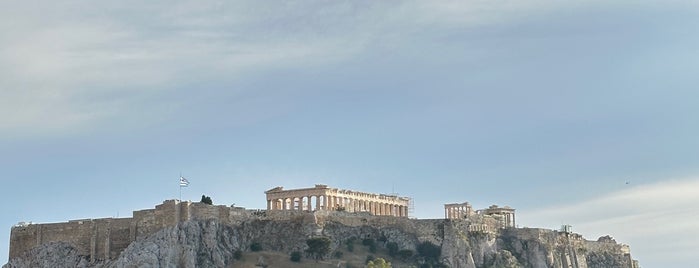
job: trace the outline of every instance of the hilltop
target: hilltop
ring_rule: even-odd
[[[474,222],[468,219],[411,219],[406,217],[376,216],[365,212],[277,210],[270,211],[211,205],[169,200],[154,209],[134,212],[134,218],[83,220],[44,225],[38,224],[13,227],[12,233],[10,262],[2,268],[33,267],[307,267],[364,267],[366,259],[380,257],[392,262],[394,267],[567,267],[582,268],[613,267],[634,268],[639,266],[631,257],[629,247],[617,243],[607,236],[595,241],[586,240],[581,235],[565,231],[513,227],[473,230]],[[321,252],[310,250],[309,241],[314,239],[327,240],[327,249]],[[295,252],[303,253],[300,263],[290,261],[290,255]]]

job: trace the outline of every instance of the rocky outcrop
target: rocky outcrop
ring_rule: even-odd
[[[148,238],[134,242],[114,261],[105,265],[105,267],[115,268],[140,267],[225,267],[234,260],[233,255],[236,249],[241,248],[244,242],[239,231],[226,225],[222,225],[216,221],[190,221],[177,226],[164,229]]]
[[[79,255],[78,250],[68,243],[62,242],[50,242],[37,247],[28,252],[21,257],[12,259],[6,264],[2,268],[42,267],[69,268],[78,267],[93,267],[88,261],[88,257]]]
[[[116,259],[92,263],[89,256],[81,256],[69,243],[48,243],[35,248],[22,256],[12,260],[2,268],[39,267],[93,267],[108,268],[145,267],[228,267],[236,261],[234,257],[236,251],[247,251],[254,243],[263,250],[287,253],[306,250],[306,241],[309,237],[322,236],[330,238],[332,252],[343,247],[348,239],[373,239],[383,246],[389,243],[397,244],[398,248],[415,252],[420,243],[428,242],[441,248],[440,262],[449,267],[479,268],[492,267],[542,267],[591,268],[604,267],[635,268],[627,247],[618,244],[610,238],[604,238],[599,241],[588,241],[576,234],[559,232],[551,230],[510,228],[494,233],[468,231],[468,222],[459,220],[409,220],[390,222],[372,222],[370,218],[360,220],[361,224],[346,224],[328,218],[320,221],[311,212],[282,220],[267,220],[253,219],[229,225],[216,220],[196,221],[186,221],[172,227],[166,227],[151,235],[139,239],[129,245]]]

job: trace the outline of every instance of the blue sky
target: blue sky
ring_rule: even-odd
[[[53,222],[79,218],[129,216],[132,210],[150,208],[166,199],[177,198],[180,171],[192,184],[183,191],[183,199],[199,200],[202,194],[210,195],[215,203],[257,208],[265,207],[263,191],[275,187],[309,187],[316,183],[371,192],[397,193],[414,198],[416,218],[442,218],[444,203],[469,201],[478,209],[495,203],[517,208],[519,226],[556,228],[565,222],[589,239],[608,234],[629,245],[644,267],[681,267],[694,265],[699,222],[698,114],[699,6],[692,1],[404,1],[290,1],[283,3],[204,1],[94,3],[90,1],[4,1],[0,3],[0,163],[2,190],[0,241],[9,241],[9,228],[18,221]],[[0,260],[6,260],[8,242],[0,243]]]

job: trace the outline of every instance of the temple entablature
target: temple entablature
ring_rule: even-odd
[[[298,210],[307,211],[330,210],[342,210],[350,212],[367,212],[374,215],[386,216],[407,217],[410,198],[393,195],[370,193],[335,188],[331,188],[323,184],[317,184],[312,188],[305,188],[284,190],[283,187],[275,187],[265,192],[267,201],[267,210]]]

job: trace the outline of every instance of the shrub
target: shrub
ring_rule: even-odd
[[[397,253],[398,257],[403,260],[407,260],[411,258],[414,254],[415,253],[411,250],[407,249],[402,249],[404,250],[399,250]]]
[[[261,244],[257,242],[253,242],[250,246],[250,250],[254,252],[261,251],[262,249],[262,248]]]
[[[235,251],[234,250],[233,257],[236,260],[241,260],[243,256],[243,252],[239,249]]]
[[[203,194],[200,202],[203,203],[211,205],[213,204],[212,199],[209,197],[204,195]]]
[[[441,253],[441,248],[438,246],[427,241],[418,244],[417,249],[418,255],[424,258],[425,258],[426,261],[431,262],[436,262],[439,260]]]
[[[388,262],[382,258],[377,258],[377,259],[370,261],[367,264],[367,268],[391,268],[392,266],[390,262]]]
[[[363,238],[362,244],[366,246],[369,246],[376,243],[374,239],[370,238],[365,238],[364,240]]]
[[[354,243],[356,239],[355,237],[351,237],[345,241],[345,243],[349,252],[353,252],[354,248]]]
[[[343,252],[341,251],[335,251],[335,253],[333,254],[335,258],[339,259],[343,257]]]
[[[311,238],[306,241],[309,248],[306,251],[308,255],[313,256],[316,260],[321,259],[330,252],[330,246],[331,242],[329,238],[325,237],[319,237],[315,238]]]
[[[369,249],[368,247],[369,252],[374,253],[378,252],[377,251],[377,247],[376,244],[373,244],[369,245]]]
[[[374,255],[368,255],[365,260],[365,264],[366,263],[368,264],[369,262],[374,260],[375,259],[376,259]]]
[[[396,256],[399,250],[398,245],[396,242],[388,242],[386,245],[387,250],[388,248],[388,252],[389,256],[394,257]]]
[[[297,251],[292,251],[290,255],[290,260],[293,262],[300,262],[302,257],[301,252]]]

